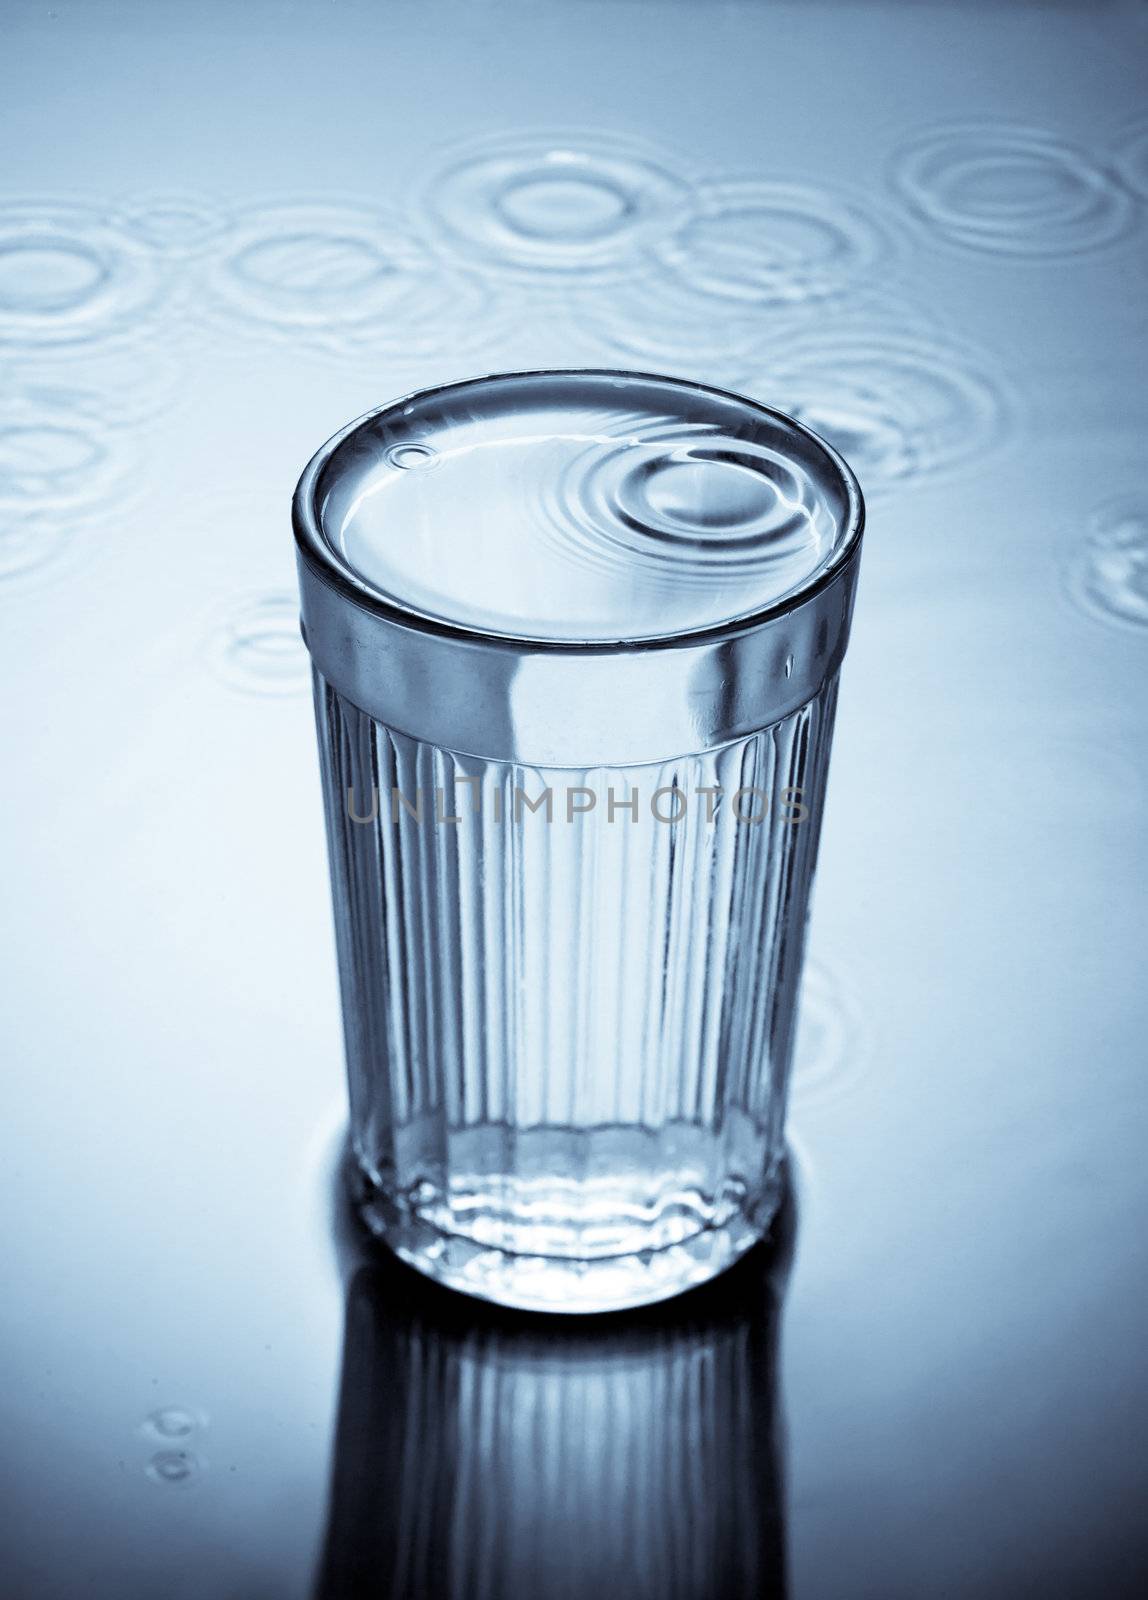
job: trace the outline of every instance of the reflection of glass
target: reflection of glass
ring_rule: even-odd
[[[315,1600],[641,1600],[768,1600],[785,1592],[782,1462],[776,1379],[780,1310],[793,1233],[793,1203],[787,1200],[775,1221],[772,1242],[748,1254],[730,1273],[673,1304],[610,1317],[552,1321],[454,1299],[385,1255],[350,1269],[330,1516]]]
[[[518,374],[431,390],[377,411],[327,444],[304,473],[295,500],[304,629],[313,659],[360,1204],[371,1226],[420,1271],[498,1303],[568,1312],[617,1309],[663,1299],[726,1268],[766,1230],[778,1201],[785,1099],[797,992],[840,668],[849,630],[861,529],[861,499],[845,464],[801,426],[750,401],[679,381],[625,373]]]

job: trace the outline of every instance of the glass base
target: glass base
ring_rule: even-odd
[[[347,1163],[347,1182],[355,1208],[369,1231],[409,1265],[433,1280],[477,1298],[520,1310],[581,1314],[627,1310],[662,1301],[708,1281],[728,1269],[767,1233],[783,1199],[784,1182],[781,1162],[758,1191],[751,1207],[746,1196],[738,1207],[728,1208],[667,1244],[642,1249],[639,1236],[657,1237],[656,1230],[633,1228],[633,1248],[621,1253],[580,1255],[565,1251],[542,1254],[509,1249],[442,1226],[442,1209],[428,1196],[393,1195],[351,1156]],[[439,1213],[433,1221],[427,1211]]]

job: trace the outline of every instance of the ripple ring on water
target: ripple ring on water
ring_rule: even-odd
[[[695,291],[744,307],[800,304],[840,293],[875,267],[891,248],[889,233],[870,208],[819,186],[754,178],[710,180],[698,186],[694,211],[673,234],[656,248],[657,259]]]
[[[791,1106],[797,1113],[836,1100],[852,1092],[864,1078],[867,1064],[867,1050],[856,1006],[835,974],[816,960],[807,960],[802,978],[791,1090]]]
[[[891,172],[893,186],[915,216],[948,240],[969,248],[1009,256],[1063,256],[1101,247],[1122,235],[1131,220],[1130,200],[1111,175],[1085,152],[1044,130],[1006,123],[952,125],[930,128],[908,141],[894,156]]]
[[[291,329],[328,328],[364,322],[392,307],[398,292],[408,291],[427,257],[407,235],[382,213],[365,206],[302,203],[262,207],[246,214],[214,264],[213,286],[222,303],[231,311],[251,319]]]
[[[794,565],[795,575],[807,549],[817,542],[812,485],[793,464],[752,442],[668,427],[628,429],[624,418],[612,419],[611,432],[618,436],[597,440],[566,466],[544,503],[548,536],[561,553],[583,566],[632,572],[637,561],[646,569],[649,580],[725,584]]]
[[[496,272],[533,275],[617,271],[636,262],[640,252],[680,223],[694,204],[691,182],[673,157],[628,140],[596,132],[556,130],[503,135],[448,151],[421,191],[420,200],[444,249]]]
[[[0,205],[0,344],[42,346],[94,342],[116,334],[138,334],[166,288],[166,277],[155,257],[139,247],[124,231],[92,209],[73,204],[32,201]]]
[[[335,356],[359,355],[387,346],[409,352],[479,343],[490,329],[489,290],[473,276],[444,264],[401,220],[360,202],[299,202],[252,209],[226,238],[226,246],[212,263],[210,283],[215,302],[226,314],[271,331],[315,338]]]
[[[930,335],[838,326],[832,320],[815,333],[797,334],[778,344],[775,358],[763,357],[762,368],[746,378],[742,387],[765,402],[790,412],[842,452],[870,493],[891,483],[955,467],[1007,439],[1012,409],[1003,378],[993,375],[986,359]]]
[[[49,390],[30,389],[5,395],[0,401],[0,510],[3,514],[81,512],[98,509],[113,495],[126,474],[125,440],[113,436],[87,398]]]
[[[127,197],[121,201],[114,214],[115,224],[146,248],[165,256],[180,257],[196,256],[218,246],[220,240],[233,224],[233,218],[210,197],[192,193],[162,191]]]
[[[249,593],[233,599],[221,614],[209,638],[208,653],[213,669],[224,683],[245,693],[268,696],[292,695],[304,691],[310,681],[310,663],[300,634],[298,596],[286,591]]]
[[[673,370],[679,375],[734,388],[744,367],[746,351],[762,346],[772,328],[761,307],[718,302],[655,262],[654,269],[640,277],[612,281],[608,294],[582,289],[572,299],[569,309],[580,332],[630,363],[636,360],[652,365],[654,370]]]

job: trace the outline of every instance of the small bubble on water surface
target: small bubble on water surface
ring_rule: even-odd
[[[392,466],[405,470],[429,469],[438,463],[437,453],[429,446],[417,444],[403,444],[394,446],[386,452],[386,458]]]

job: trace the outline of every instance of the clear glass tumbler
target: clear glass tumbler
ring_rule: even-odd
[[[785,1097],[838,678],[852,611],[864,510],[853,474],[829,447],[795,421],[738,396],[672,379],[616,371],[507,374],[431,389],[377,410],[334,437],[303,472],[294,503],[304,632],[313,662],[351,1103],[351,1142],[360,1208],[370,1227],[414,1267],[457,1288],[507,1305],[570,1312],[616,1309],[659,1300],[721,1272],[767,1230],[781,1194]]]

